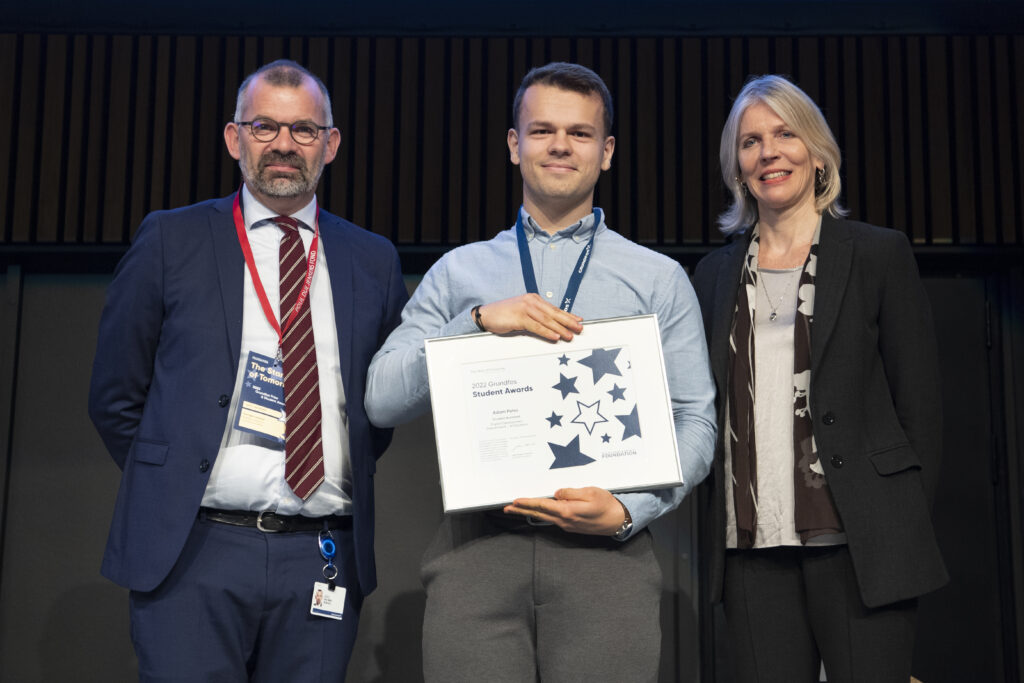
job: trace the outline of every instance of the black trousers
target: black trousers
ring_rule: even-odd
[[[723,603],[739,683],[811,683],[817,681],[822,660],[829,683],[908,683],[911,673],[917,603],[916,598],[873,609],[865,606],[861,599],[847,546],[832,546],[820,548],[792,547],[727,551]]]

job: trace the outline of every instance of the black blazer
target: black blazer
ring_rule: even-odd
[[[936,342],[930,308],[908,240],[902,232],[824,216],[819,241],[814,318],[811,331],[811,376],[810,403],[816,443],[847,538],[863,603],[871,608],[920,595],[942,586],[948,578],[935,538],[930,515],[941,455],[942,418]],[[750,240],[749,231],[700,261],[692,281],[700,302],[718,394],[719,440],[712,472],[701,491],[702,514],[713,523],[702,525],[702,562],[713,602],[721,600],[725,549],[725,494],[723,455],[724,413],[729,367],[728,341],[742,265]]]

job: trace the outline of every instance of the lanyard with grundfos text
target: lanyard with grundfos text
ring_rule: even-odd
[[[310,246],[307,262],[306,274],[294,305],[283,325],[279,324],[278,320],[266,294],[259,275],[248,239],[241,207],[241,197],[242,191],[240,187],[233,202],[233,215],[238,239],[257,295],[267,320],[278,334],[278,346],[276,360],[280,363],[282,359],[282,346],[284,334],[296,318],[309,293],[318,255],[319,225],[319,209],[317,205],[313,240]]]
[[[571,312],[575,298],[589,263],[597,230],[602,220],[603,214],[600,208],[595,207],[593,213],[594,218],[593,233],[587,245],[579,257],[570,279],[560,307],[567,312]],[[525,285],[528,293],[539,293],[534,270],[527,242],[525,229],[522,223],[522,210],[517,214],[516,233],[521,264]]]

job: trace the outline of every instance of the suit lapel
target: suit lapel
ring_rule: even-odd
[[[825,214],[822,219],[815,283],[814,318],[811,330],[811,362],[812,372],[819,364],[830,337],[834,329],[848,282],[853,251],[852,238],[844,222]]]
[[[214,202],[214,211],[210,214],[209,229],[214,249],[227,334],[233,374],[237,366],[240,354],[240,341],[242,329],[244,270],[244,258],[238,240],[234,224],[232,210],[234,194]]]
[[[749,234],[737,238],[728,246],[724,248],[724,253],[719,266],[716,283],[711,336],[711,361],[712,369],[719,387],[725,387],[728,373],[729,345],[729,338],[743,261],[749,244]]]
[[[321,239],[324,245],[324,254],[330,278],[339,350],[339,358],[346,400],[354,400],[349,383],[351,378],[353,299],[353,280],[354,266],[350,249],[345,242],[343,232],[337,218],[321,210],[320,215]]]

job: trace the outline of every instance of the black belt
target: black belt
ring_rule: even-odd
[[[230,525],[255,528],[268,533],[285,532],[303,532],[320,531],[325,529],[352,529],[352,516],[327,516],[315,518],[298,515],[280,515],[274,512],[238,511],[222,510],[202,507],[200,511],[200,517],[207,520]]]

